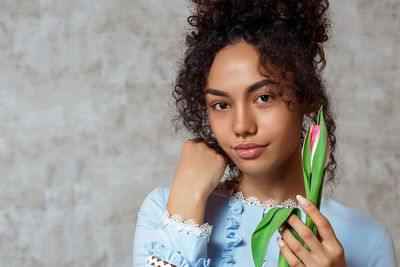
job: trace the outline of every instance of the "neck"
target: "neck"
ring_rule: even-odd
[[[299,145],[291,156],[282,164],[277,168],[267,173],[257,176],[250,176],[245,173],[241,173],[241,180],[237,187],[234,190],[234,192],[241,191],[245,197],[253,196],[262,202],[272,198],[280,203],[288,199],[296,200],[296,195],[299,194],[306,197],[303,173],[301,153],[301,145]]]

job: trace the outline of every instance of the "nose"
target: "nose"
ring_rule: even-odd
[[[233,129],[237,137],[242,136],[252,135],[256,133],[257,129],[256,121],[255,120],[254,115],[250,107],[246,107],[245,105],[238,105],[237,108],[234,113],[233,124]]]

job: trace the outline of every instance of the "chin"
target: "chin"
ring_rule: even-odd
[[[253,159],[251,160],[241,160],[241,162],[235,163],[242,173],[245,173],[246,175],[253,176],[257,176],[266,174],[272,170],[273,168],[270,167],[266,162],[259,159]]]
[[[263,169],[261,170],[248,170],[240,169],[243,174],[247,174],[246,175],[251,177],[252,176],[259,176],[267,174],[270,171],[268,170]]]

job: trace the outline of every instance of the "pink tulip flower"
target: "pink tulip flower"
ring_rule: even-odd
[[[320,134],[320,131],[321,125],[315,126],[317,125],[311,125],[310,128],[311,134],[310,132],[310,137],[311,155],[311,171],[312,169],[312,163],[315,151],[316,151],[317,146]],[[330,157],[330,146],[328,132],[327,135],[327,151],[324,169],[326,167],[329,161]]]

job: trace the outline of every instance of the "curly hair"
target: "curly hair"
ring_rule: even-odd
[[[186,19],[190,26],[185,38],[186,50],[182,60],[178,61],[178,70],[174,87],[172,94],[175,102],[176,114],[172,120],[175,125],[175,134],[180,130],[182,124],[196,139],[201,140],[220,154],[224,156],[228,163],[229,172],[225,189],[232,189],[234,184],[238,184],[241,172],[237,167],[227,156],[218,144],[209,123],[204,92],[208,74],[216,54],[222,48],[244,41],[255,47],[259,53],[259,71],[268,69],[269,63],[281,69],[280,76],[287,80],[287,73],[291,73],[294,86],[290,88],[294,91],[299,102],[309,108],[309,114],[304,121],[300,141],[302,145],[305,137],[309,122],[316,124],[318,108],[322,105],[331,149],[330,160],[327,166],[325,184],[335,185],[334,181],[336,165],[334,152],[336,148],[335,125],[333,112],[331,111],[325,83],[321,76],[322,71],[326,64],[322,43],[328,40],[328,31],[330,27],[330,21],[326,13],[329,6],[328,0],[218,0],[211,1],[203,0],[192,0],[194,7],[192,14]],[[291,101],[285,101],[288,107]]]

